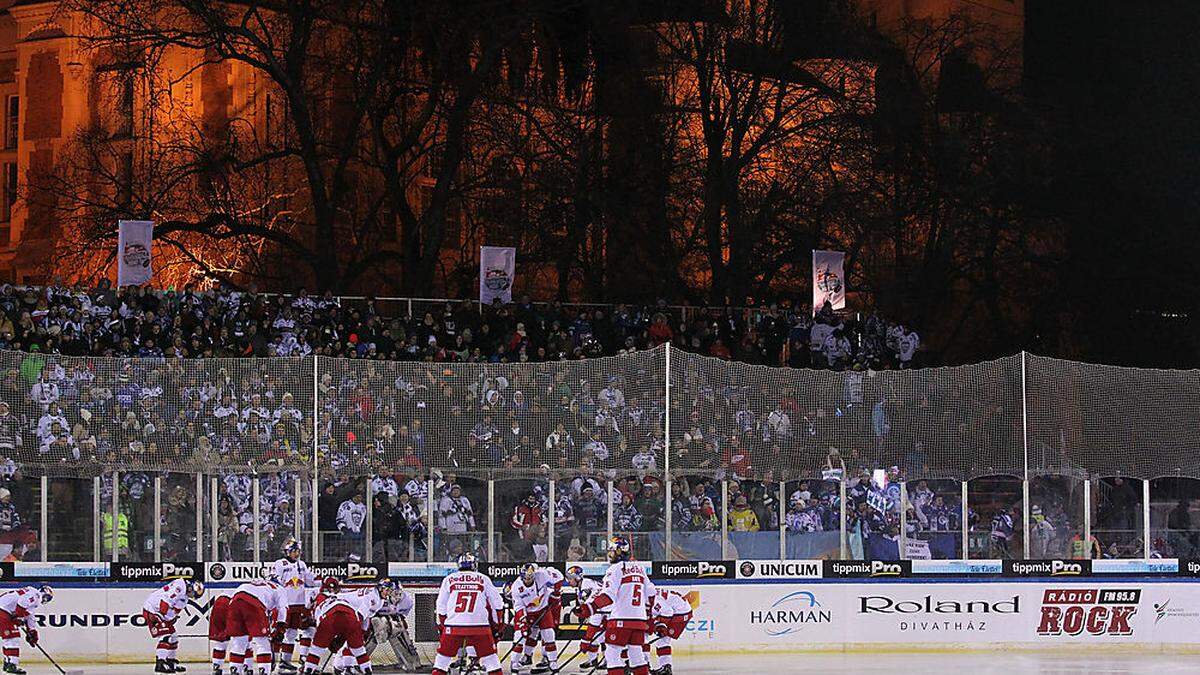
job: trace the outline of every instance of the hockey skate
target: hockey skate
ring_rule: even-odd
[[[658,669],[651,671],[652,675],[673,675],[672,665],[668,664],[663,666]]]
[[[589,673],[595,670],[603,667],[603,660],[598,654],[580,664],[580,672]]]
[[[173,673],[174,670],[167,659],[156,659],[154,670],[155,673]],[[16,672],[14,671],[9,671],[6,663],[5,672]]]
[[[3,672],[15,675],[26,675],[27,671],[21,668],[16,664],[6,660],[3,665]]]
[[[550,663],[548,660],[544,660],[532,666],[531,671],[532,675],[542,675],[556,670]]]
[[[297,667],[289,661],[282,661],[279,665],[277,671],[281,675],[297,675],[298,671]]]
[[[172,669],[168,672],[179,673],[186,671],[186,667],[180,664],[177,659],[167,659],[167,666]]]

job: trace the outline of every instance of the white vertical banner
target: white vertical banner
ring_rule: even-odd
[[[119,226],[117,286],[140,286],[148,283],[153,276],[152,255],[153,221],[140,221],[120,220]]]
[[[515,279],[516,249],[511,247],[497,247],[482,246],[480,250],[479,299],[482,305],[491,305],[497,298],[503,303],[508,304],[512,302],[512,287]]]
[[[845,253],[836,251],[813,250],[812,273],[812,291],[813,295],[812,308],[814,314],[820,310],[826,301],[830,302],[834,310],[840,310],[845,308],[846,281],[844,271],[844,265]]]

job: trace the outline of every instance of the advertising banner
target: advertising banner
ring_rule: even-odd
[[[153,275],[152,253],[153,223],[149,221],[140,221],[120,220],[119,224],[118,239],[118,269],[117,286],[140,286],[148,283]]]
[[[515,278],[516,254],[516,249],[511,247],[495,247],[484,246],[480,247],[479,299],[481,304],[490,305],[496,300],[509,305],[512,301],[512,289]]]

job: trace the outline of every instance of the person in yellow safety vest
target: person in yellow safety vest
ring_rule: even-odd
[[[1084,559],[1086,558],[1097,559],[1102,558],[1101,547],[1097,539],[1093,534],[1086,543],[1081,534],[1076,533],[1069,542],[1068,549],[1068,554],[1071,559]],[[1089,546],[1091,549],[1091,556],[1088,555]]]
[[[103,511],[101,515],[101,543],[103,554],[103,559],[111,559],[112,555],[113,521],[111,511]],[[117,534],[118,556],[129,556],[129,534],[130,522],[128,514],[123,511],[118,515],[117,526]]]
[[[748,507],[748,501],[744,495],[739,495],[735,500],[734,505],[734,509],[729,512],[730,530],[736,532],[756,532],[760,530],[760,525],[754,511]]]

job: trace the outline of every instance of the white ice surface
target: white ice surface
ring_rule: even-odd
[[[997,652],[964,654],[919,654],[915,653],[779,655],[763,654],[676,657],[674,671],[680,675],[780,675],[787,673],[846,675],[852,674],[923,675],[927,673],[942,675],[1167,675],[1200,673],[1200,655],[1176,655],[1159,653],[1135,655],[1101,654],[1090,656],[1083,654],[1058,655],[1054,654]],[[80,669],[87,675],[152,675],[152,665],[71,665],[67,670]],[[57,675],[57,671],[47,664],[24,664],[31,675]],[[211,675],[210,667],[202,663],[188,663],[188,675]],[[567,672],[579,672],[572,664]]]

